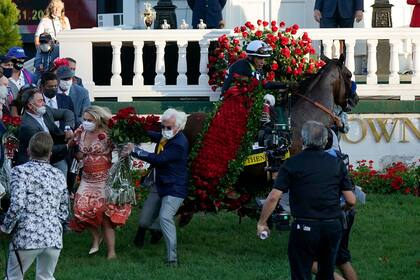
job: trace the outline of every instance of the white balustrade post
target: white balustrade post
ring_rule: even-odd
[[[377,56],[376,58],[377,50],[378,40],[367,40],[367,45],[368,49],[367,54],[367,69],[368,75],[367,73],[366,83],[369,84],[377,84],[378,81],[376,71],[377,73]]]
[[[143,41],[135,41],[133,42],[134,50],[134,67],[133,71],[135,75],[134,74],[133,81],[133,86],[137,87],[142,86],[143,86],[144,82],[144,79],[142,74],[143,72],[143,58],[142,58],[144,43]]]
[[[208,84],[209,79],[207,66],[208,64],[208,51],[209,43],[208,39],[204,39],[199,42],[200,48],[200,68],[199,85],[205,86],[209,85]]]
[[[418,38],[412,40],[413,48],[412,47],[413,53],[413,67],[412,84],[420,84],[420,39],[416,39]]]
[[[122,42],[111,42],[112,50],[113,50],[112,69],[111,86],[121,86],[122,84],[122,79],[120,74],[121,72],[121,52]]]
[[[186,56],[187,52],[187,48],[188,42],[186,41],[179,41],[177,42],[178,48],[178,70],[177,85],[183,86],[187,86],[188,82],[187,75],[186,77],[187,67],[187,60]]]
[[[355,55],[354,51],[355,45],[355,40],[353,39],[347,39],[345,40],[346,52],[346,60],[345,64],[351,73],[354,74],[355,70],[355,59],[354,55]],[[353,81],[354,80],[355,76],[353,75],[352,77]]]
[[[399,43],[400,41],[396,39],[392,39],[388,42],[390,42],[390,69],[389,84],[399,84],[400,82],[400,78],[398,73],[399,69],[399,56],[398,51]]]
[[[331,40],[322,40],[323,52],[324,55],[329,58],[332,58],[332,51],[333,41]]]
[[[336,59],[338,59],[340,56],[340,47],[341,43],[340,40],[334,40],[332,46],[332,54],[331,58]]]
[[[156,48],[156,72],[157,74],[155,78],[154,84],[160,86],[165,86],[166,84],[166,79],[164,75],[165,71],[164,53],[165,49],[166,43],[165,41],[157,41],[155,42]]]

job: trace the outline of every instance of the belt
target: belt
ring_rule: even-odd
[[[293,217],[295,221],[310,222],[331,222],[340,221],[340,219],[339,218],[327,219],[319,219],[305,218]]]

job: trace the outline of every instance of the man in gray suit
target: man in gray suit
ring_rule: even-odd
[[[27,151],[31,137],[41,131],[49,132],[53,139],[54,144],[50,161],[53,166],[59,169],[67,176],[68,167],[65,158],[71,144],[68,144],[67,141],[73,138],[73,131],[70,129],[74,127],[74,114],[70,110],[64,109],[53,109],[46,106],[41,92],[36,88],[32,88],[25,90],[22,94],[22,102],[25,110],[22,116],[22,121],[19,133],[19,149],[17,155],[17,165],[23,164],[29,160]],[[63,120],[65,122],[66,132],[57,127],[53,121]]]
[[[83,122],[83,113],[86,108],[90,107],[90,102],[89,95],[88,91],[84,88],[74,83],[73,84],[74,71],[72,71],[70,67],[66,66],[62,66],[57,69],[57,76],[59,80],[58,93],[64,94],[70,96],[73,102],[74,112],[76,116],[76,120],[75,121],[77,127]]]

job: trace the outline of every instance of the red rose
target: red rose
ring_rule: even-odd
[[[302,55],[302,50],[300,49],[295,49],[295,54],[299,56]]]
[[[289,45],[289,39],[286,37],[282,37],[281,40],[281,45],[286,46],[288,43]]]
[[[308,34],[307,32],[304,32],[302,36],[303,41],[304,40],[308,40],[309,39]]]
[[[313,48],[312,47],[309,51],[310,54],[315,54],[315,49]]]
[[[291,54],[289,49],[287,48],[283,48],[281,51],[281,53],[284,57],[289,58]]]
[[[247,38],[248,37],[248,33],[245,31],[246,32],[242,32],[242,37]]]
[[[274,20],[272,21],[271,22],[271,26],[276,26],[276,24],[277,24],[275,20]]]
[[[263,35],[262,30],[261,32],[260,30],[256,32],[255,35],[259,38]]]
[[[246,52],[241,52],[239,56],[239,58],[242,58],[240,59],[247,57],[247,56]]]
[[[273,32],[277,32],[278,31],[278,27],[276,26],[272,26],[272,30]]]
[[[300,27],[296,24],[295,23],[292,27],[294,30],[298,30],[299,28]]]
[[[247,21],[245,24],[245,26],[249,28],[252,24],[250,23],[252,22]]]
[[[101,141],[105,139],[106,137],[107,136],[103,133],[101,133],[98,135],[98,139]]]
[[[240,42],[236,37],[233,41],[233,44],[238,45]]]
[[[268,26],[269,23],[267,21],[263,21],[263,25],[264,27]]]
[[[279,25],[280,27],[281,28],[285,27],[285,22],[281,21]]]
[[[278,64],[277,63],[273,63],[271,66],[271,69],[274,71],[278,70]]]
[[[262,20],[258,19],[260,20],[257,20],[257,25],[261,25],[262,24]]]
[[[224,59],[225,56],[224,53],[220,53],[218,57],[218,58],[223,59]]]
[[[241,26],[240,31],[241,29],[241,33],[242,32],[246,31],[246,26]]]
[[[240,33],[241,31],[240,32],[240,27],[235,27],[234,29],[234,33]]]
[[[292,29],[291,32],[292,35],[295,35],[297,33],[296,29]]]
[[[217,89],[217,85],[216,87],[215,85],[211,87],[213,91],[216,91]]]
[[[288,74],[292,73],[292,69],[289,65],[286,70],[286,71]]]
[[[286,28],[285,31],[286,33],[290,33],[291,29],[290,27]]]

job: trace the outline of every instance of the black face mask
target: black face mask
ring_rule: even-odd
[[[18,71],[22,69],[24,65],[24,63],[20,62],[15,62],[13,65],[14,69],[18,70]]]
[[[11,68],[3,68],[3,74],[6,78],[10,78],[12,75],[12,73],[13,69]]]
[[[44,90],[44,94],[47,98],[51,98],[50,99],[55,97],[57,93],[57,89],[46,89]]]

